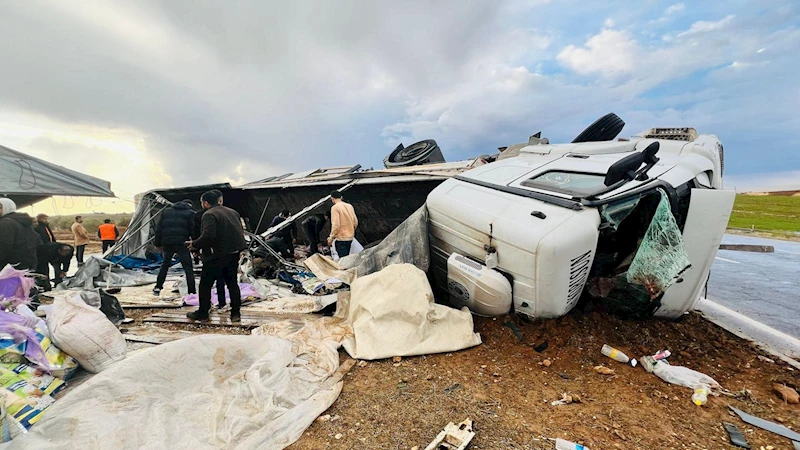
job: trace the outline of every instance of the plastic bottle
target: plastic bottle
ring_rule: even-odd
[[[706,404],[708,397],[710,391],[708,386],[704,385],[699,385],[695,387],[694,393],[692,396],[692,402],[698,406],[701,406]]]
[[[602,354],[622,363],[628,363],[630,359],[628,356],[616,349],[607,345],[603,345],[601,352]]]
[[[589,450],[588,448],[582,445],[569,441],[560,438],[556,438],[556,450]]]

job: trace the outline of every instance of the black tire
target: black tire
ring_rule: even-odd
[[[617,137],[626,123],[620,117],[613,113],[609,113],[595,121],[575,138],[571,143],[590,142],[609,141]]]
[[[388,168],[440,163],[444,163],[445,160],[438,145],[435,140],[424,140],[403,148],[402,143],[384,159],[384,166]]]

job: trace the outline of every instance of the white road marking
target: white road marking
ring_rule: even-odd
[[[777,252],[791,254],[796,255],[800,255],[800,252],[795,252],[780,250],[776,250]]]
[[[720,260],[726,262],[737,264],[741,263],[740,262],[724,258],[718,257],[718,256],[714,258],[718,260]]]

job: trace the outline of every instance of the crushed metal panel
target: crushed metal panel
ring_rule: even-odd
[[[472,431],[472,422],[469,418],[458,425],[450,422],[438,436],[427,446],[425,450],[465,450],[476,434]]]

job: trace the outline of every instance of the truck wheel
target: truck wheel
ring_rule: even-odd
[[[626,123],[620,117],[613,113],[609,113],[595,121],[575,138],[571,143],[589,142],[608,141],[614,139],[620,133]]]

